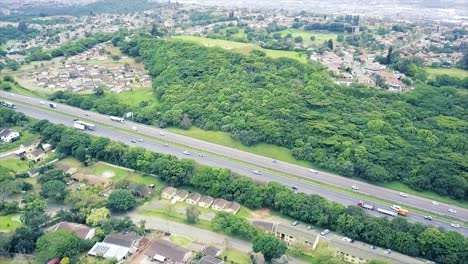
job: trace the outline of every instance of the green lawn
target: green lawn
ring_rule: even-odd
[[[390,183],[386,183],[381,186],[391,189],[393,189],[399,191],[404,192],[410,195],[414,195],[441,202],[449,204],[452,204],[463,208],[467,208],[468,210],[468,202],[455,200],[430,192],[416,191],[410,188],[402,183],[397,182],[394,182]]]
[[[99,162],[94,165],[88,169],[90,172],[96,175],[102,175],[102,173],[107,171],[111,171],[115,174],[114,175],[111,179],[114,183],[116,181],[124,178],[132,173],[131,171],[121,168],[111,166],[104,163]]]
[[[201,44],[207,47],[218,47],[238,52],[245,54],[249,54],[253,50],[260,50],[266,53],[269,57],[273,58],[277,58],[284,57],[294,59],[304,63],[307,62],[307,56],[298,52],[292,51],[285,51],[265,49],[251,43],[244,43],[224,40],[216,39],[212,39],[200,37],[182,35],[184,36],[174,36],[175,39],[183,40],[197,43]]]
[[[446,74],[450,76],[460,78],[460,79],[467,78],[468,76],[468,71],[466,70],[461,69],[457,68],[437,68],[425,67],[425,69],[429,75],[429,78],[434,78],[438,75],[441,75]]]
[[[28,261],[24,259],[15,258],[15,259],[3,257],[0,257],[0,264],[25,264],[32,263],[32,261]]]
[[[282,37],[284,37],[288,34],[290,34],[294,37],[301,36],[305,45],[310,45],[314,44],[316,45],[320,45],[327,41],[331,39],[332,39],[335,43],[337,38],[337,34],[333,33],[316,33],[299,29],[288,29],[280,32]],[[316,36],[314,41],[310,40],[311,35],[312,36]]]
[[[145,216],[154,217],[180,223],[187,224],[188,224],[186,220],[186,216],[173,211],[174,212],[170,213],[169,212],[167,208],[156,208],[158,209],[144,210],[140,210],[137,212],[141,215]],[[189,224],[196,227],[207,230],[213,231],[213,230],[209,221],[204,220],[200,220],[195,224]]]
[[[156,106],[159,104],[157,99],[155,95],[153,93],[153,89],[150,87],[142,87],[140,88],[134,88],[133,91],[125,91],[121,93],[117,94],[107,93],[106,96],[108,96],[113,97],[126,104],[133,107],[138,107],[141,101],[148,101],[153,105],[151,106]]]
[[[229,263],[229,261],[234,261],[234,263],[241,264],[249,264],[251,263],[249,255],[243,252],[233,249],[228,249],[223,253],[222,258],[227,255],[227,260],[229,260],[225,263]]]
[[[192,241],[193,240],[188,237],[179,235],[170,234],[172,235],[169,238],[171,241],[183,247],[187,247]]]
[[[286,148],[278,146],[266,144],[258,144],[254,146],[247,146],[243,145],[240,141],[235,140],[231,137],[229,133],[222,132],[216,131],[208,131],[195,127],[190,128],[192,129],[186,130],[175,128],[169,128],[168,130],[172,132],[188,136],[210,142],[245,151],[283,161],[296,164],[307,167],[312,167],[309,163],[305,161],[301,161],[294,158],[290,150]]]
[[[19,216],[20,215],[7,215],[5,216],[0,216],[0,233],[3,232],[12,232],[22,225],[19,221],[13,220]]]
[[[12,174],[11,176],[13,176],[18,173],[26,171],[29,169],[28,162],[26,161],[20,160],[19,158],[15,157],[14,158],[8,159],[4,159],[0,160],[0,167],[2,167],[4,168]]]
[[[3,152],[9,151],[19,147],[22,144],[33,141],[34,140],[40,138],[36,135],[32,134],[29,132],[17,127],[12,127],[11,129],[15,130],[20,132],[20,139],[14,142],[10,143],[4,143],[3,140],[0,144],[0,153]]]

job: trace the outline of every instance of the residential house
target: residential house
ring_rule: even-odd
[[[45,159],[47,156],[47,154],[41,149],[36,149],[31,152],[27,153],[26,152],[26,157],[28,160],[33,162],[36,163],[40,161]]]
[[[135,183],[136,182],[131,182],[127,185],[127,189],[133,193],[136,196],[140,198],[145,198],[143,197],[151,196],[153,190],[141,184]]]
[[[76,234],[79,238],[87,240],[90,239],[94,238],[95,234],[95,228],[92,228],[82,224],[80,224],[69,222],[60,222],[52,229],[55,231],[61,230],[70,232]]]
[[[189,195],[188,191],[184,190],[178,190],[173,198],[175,200],[181,202],[185,201],[185,200],[188,196]]]
[[[36,149],[37,149],[40,143],[40,140],[35,140],[33,141],[25,144],[21,144],[20,147],[20,151],[21,149],[24,153],[28,153],[31,152]]]
[[[163,197],[161,198],[167,199],[171,199],[176,194],[177,190],[177,189],[172,187],[168,187],[164,189],[161,195]]]
[[[206,244],[205,244],[201,242],[196,241],[192,241],[188,246],[189,249],[194,252],[201,252],[206,248]]]
[[[221,198],[216,198],[218,199],[215,199],[212,205],[212,209],[218,211],[223,211],[226,206],[227,202],[227,201]]]
[[[107,259],[115,258],[119,262],[126,258],[137,251],[138,251],[138,245],[141,237],[133,233],[118,233],[116,234],[111,234],[106,236],[102,242],[97,242],[91,249],[88,253],[88,255],[96,256],[100,256]]]
[[[210,256],[205,256],[201,258],[196,264],[222,264],[226,263],[224,261],[214,257]]]
[[[205,208],[209,208],[212,204],[214,200],[213,197],[209,196],[203,196],[200,200],[198,204],[201,207]]]
[[[212,246],[207,246],[203,251],[203,255],[206,256],[219,257],[223,253],[222,249],[217,248]]]
[[[313,249],[315,249],[316,245],[318,242],[320,236],[318,234],[311,230],[306,231],[302,231],[292,227],[281,224],[280,224],[276,227],[275,231],[275,235],[278,239],[282,240],[288,245],[290,245],[295,242],[301,242],[305,244]]]
[[[8,143],[14,142],[20,138],[20,135],[18,131],[15,131],[11,129],[5,129],[1,131],[0,132],[0,138],[3,142]]]
[[[224,211],[228,213],[236,214],[240,209],[240,204],[239,204],[236,202],[235,202],[229,201],[231,202],[227,202],[225,208],[224,206]]]
[[[145,253],[151,260],[155,260],[157,264],[158,263],[162,263],[181,264],[190,263],[192,256],[192,252],[188,249],[179,246],[169,241],[161,239],[153,241],[149,247],[145,252]]]
[[[186,203],[190,204],[195,205],[200,201],[201,197],[202,196],[198,193],[194,192],[195,193],[191,193],[186,200]]]

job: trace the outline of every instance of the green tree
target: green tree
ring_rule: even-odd
[[[68,232],[64,231],[54,231],[52,232],[48,232],[43,235],[37,240],[36,247],[36,260],[41,263],[45,263],[49,260],[56,257],[61,258],[67,257],[70,258],[71,262],[76,262],[81,250],[81,242],[79,238],[73,233]]]
[[[199,211],[198,206],[193,205],[189,205],[186,210],[186,214],[187,222],[193,224],[193,223],[197,223],[199,219],[198,218],[200,214],[200,209]]]
[[[334,44],[332,39],[330,39],[329,41],[328,39],[327,46],[328,48],[333,51],[334,49]]]
[[[110,217],[110,210],[104,207],[100,207],[102,208],[96,208],[91,210],[90,214],[86,217],[86,224],[93,226],[97,226],[101,223],[108,220]]]
[[[41,193],[44,197],[49,198],[51,198],[58,201],[63,201],[68,192],[66,188],[66,186],[62,181],[56,180],[51,180],[53,181],[48,181],[43,184],[42,185],[42,189]]]
[[[133,208],[137,205],[136,199],[135,198],[130,191],[126,190],[115,190],[109,195],[108,200],[108,206],[111,210],[122,211],[126,211]]]
[[[253,251],[257,253],[260,252],[262,253],[266,261],[269,263],[274,259],[280,257],[286,253],[287,247],[283,242],[277,239],[273,236],[268,234],[263,234],[254,238],[252,246]]]

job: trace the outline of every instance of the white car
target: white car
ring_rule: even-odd
[[[134,131],[138,131],[137,127],[135,126],[133,126],[132,129]]]
[[[143,142],[145,140],[141,139],[138,139],[139,142]]]
[[[451,226],[455,228],[460,228],[460,225],[455,223],[451,223]]]
[[[190,152],[188,151],[183,151],[183,154],[188,155],[190,155]]]
[[[323,236],[324,236],[330,233],[330,230],[326,229],[322,231],[321,234]]]
[[[451,208],[447,210],[451,213],[457,213],[457,211]]]
[[[159,132],[160,137],[161,136],[165,136],[166,135],[162,132]]]
[[[316,174],[319,172],[317,170],[309,169],[309,172]]]
[[[396,211],[398,211],[402,208],[400,206],[396,205],[392,205],[391,208]]]
[[[40,101],[40,104],[42,105],[46,104],[42,101]]]
[[[261,171],[257,170],[253,170],[252,172],[257,175],[261,175]]]
[[[409,196],[405,193],[401,192],[398,194],[402,197],[407,197]]]
[[[352,187],[352,190],[359,190],[359,187],[355,185],[352,185],[351,189]]]
[[[348,238],[349,237],[345,237],[341,239],[344,241],[350,243],[352,242],[352,239]]]
[[[435,201],[432,201],[432,204],[437,206],[438,204],[439,206],[439,202]]]

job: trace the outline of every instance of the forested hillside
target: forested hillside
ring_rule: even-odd
[[[228,132],[247,146],[262,142],[288,147],[298,159],[307,160],[318,166],[349,177],[358,177],[374,182],[401,181],[418,190],[427,190],[464,200],[468,199],[467,168],[468,94],[466,90],[449,87],[435,87],[420,85],[416,90],[403,94],[383,92],[365,88],[336,86],[320,66],[302,63],[288,59],[271,59],[256,51],[250,56],[215,48],[208,48],[187,42],[143,39],[138,41],[125,42],[117,38],[112,41],[120,45],[123,51],[142,58],[154,79],[154,87],[160,103],[157,108],[132,109],[138,121],[163,126],[175,126],[187,128],[193,125],[204,129]],[[80,107],[84,105],[109,114],[123,114],[129,107],[115,101],[109,105],[105,99],[98,99],[101,103],[93,105],[93,98],[62,94],[54,98]]]

